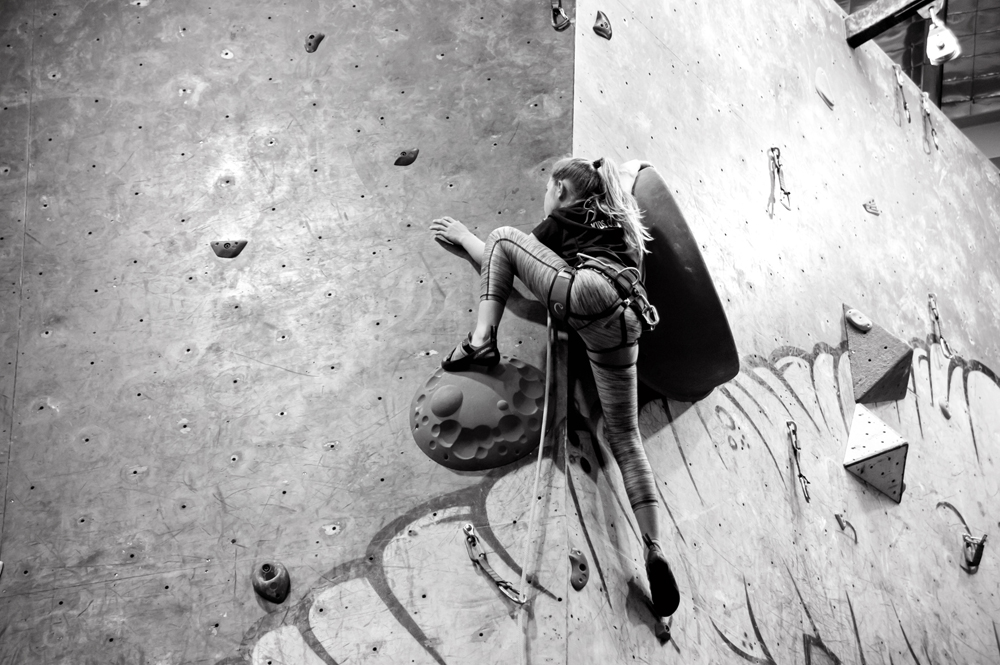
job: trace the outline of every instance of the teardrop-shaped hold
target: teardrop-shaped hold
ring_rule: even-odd
[[[871,330],[873,326],[872,320],[860,311],[854,308],[846,310],[845,315],[846,319],[853,327],[862,332],[867,332]]]
[[[290,579],[287,571],[281,563],[264,563],[254,568],[252,576],[252,585],[257,594],[270,602],[280,604],[286,599],[290,590]]]
[[[419,149],[413,148],[414,149],[403,150],[398,154],[394,164],[397,166],[407,166],[413,163],[419,155]]]
[[[326,35],[323,33],[314,33],[309,35],[305,45],[306,52],[311,53],[315,52]]]
[[[593,29],[596,34],[608,40],[612,39],[612,30],[610,22],[607,16],[602,11],[598,11],[597,14],[596,22]]]
[[[570,551],[571,571],[571,584],[575,591],[579,591],[583,589],[589,580],[589,568],[586,557],[581,550],[575,548]]]
[[[219,258],[234,258],[239,255],[248,242],[247,240],[221,240],[211,242],[212,249]]]

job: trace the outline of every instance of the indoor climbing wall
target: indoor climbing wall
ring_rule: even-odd
[[[469,662],[485,653],[509,663],[524,641],[510,603],[470,560],[461,526],[473,521],[496,574],[518,582],[535,456],[493,472],[457,472],[437,464],[415,447],[409,424],[411,400],[472,325],[479,286],[477,267],[430,236],[430,220],[449,214],[481,235],[503,223],[529,228],[540,219],[547,170],[571,148],[574,35],[552,30],[549,7],[518,2],[393,2],[100,0],[86,3],[45,0],[0,6],[0,387],[3,409],[0,479],[5,497],[0,545],[0,663],[217,663]],[[545,312],[538,304],[516,297],[504,322],[502,352],[544,369]],[[537,581],[532,631],[539,630],[534,653],[561,652],[558,576]],[[279,606],[256,598],[250,575],[263,562],[281,563],[291,575],[291,595]],[[542,499],[535,518],[538,548],[558,531],[558,510]],[[212,251],[235,241],[247,241],[239,256],[224,259]]]
[[[574,151],[585,156],[649,160],[666,179],[697,239],[727,311],[742,359],[740,374],[695,405],[654,399],[641,412],[642,431],[664,501],[668,548],[683,596],[666,646],[656,644],[646,600],[641,545],[622,497],[617,469],[586,437],[570,451],[569,484],[576,501],[567,544],[587,551],[603,582],[569,595],[568,662],[597,655],[605,662],[764,663],[994,663],[1000,659],[1000,575],[993,538],[1000,529],[1000,316],[996,311],[1000,273],[1000,182],[995,169],[936,108],[923,109],[918,90],[907,78],[899,85],[890,61],[873,43],[852,51],[845,43],[844,13],[832,1],[802,0],[768,3],[581,1],[577,4]],[[860,481],[861,465],[843,468],[849,448],[879,453],[871,467],[900,474],[901,499]],[[857,308],[887,335],[877,349],[850,344],[844,307]],[[855,385],[873,361],[887,367],[879,402],[857,406]],[[965,538],[989,535],[978,570],[966,563]],[[664,311],[662,324],[698,332],[700,322]],[[904,367],[885,357],[896,343],[910,354]],[[609,19],[610,41],[593,30],[600,10]],[[886,386],[905,376],[904,392],[890,400]],[[770,149],[778,148],[781,174],[771,171]],[[865,407],[875,419],[854,419]]]

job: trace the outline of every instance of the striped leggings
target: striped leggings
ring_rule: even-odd
[[[623,327],[617,312],[596,320],[578,318],[601,313],[619,299],[617,292],[605,275],[590,269],[581,269],[576,272],[570,295],[568,322],[580,336],[589,351],[599,351],[626,345],[632,350],[625,365],[611,366],[590,360],[605,421],[605,435],[622,474],[627,495],[633,510],[657,505],[654,478],[640,438],[638,418],[636,359],[641,326],[632,309],[625,310]],[[500,227],[490,233],[486,240],[481,269],[481,300],[493,300],[505,304],[512,290],[514,277],[518,277],[540,301],[547,304],[550,290],[557,274],[570,266],[567,262],[532,236],[512,227]]]

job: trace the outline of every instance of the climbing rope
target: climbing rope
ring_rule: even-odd
[[[531,498],[531,506],[522,559],[523,564],[520,579],[520,589],[526,589],[525,585],[530,562],[531,541],[534,525],[539,486],[541,475],[541,470],[546,434],[546,427],[548,420],[549,397],[552,371],[552,321],[551,314],[547,315],[547,341],[544,398],[539,448],[535,468],[535,475]],[[524,622],[525,612],[518,612],[518,619],[519,629],[524,636],[524,645],[521,662],[527,665],[528,643],[528,636]],[[527,592],[522,590],[519,603],[523,609],[527,600]]]

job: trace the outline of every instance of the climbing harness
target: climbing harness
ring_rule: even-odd
[[[908,124],[912,121],[904,90],[903,75],[902,68],[898,65],[894,63],[893,67],[897,83],[898,97],[901,103],[902,111],[905,116]],[[900,118],[896,123],[901,126],[901,115]]]
[[[569,27],[571,23],[562,6],[562,0],[551,0],[551,4],[552,14],[551,18],[553,28],[557,31],[563,31]]]
[[[925,92],[922,95],[922,106],[924,131],[923,146],[925,153],[931,154],[930,143],[932,139],[935,148],[939,150],[939,147],[936,130],[933,125],[931,117],[930,103],[929,93]]]
[[[941,346],[945,358],[950,359],[953,354],[949,344],[943,335],[939,312],[937,306],[935,294],[931,293],[928,295],[929,301],[929,307],[934,319],[932,323],[934,334]]]
[[[472,523],[468,523],[463,526],[466,548],[471,560],[480,567],[483,571],[496,585],[501,592],[511,600],[519,604],[523,603],[522,594],[515,589],[512,584],[499,576],[492,568],[487,560],[487,556],[480,546],[479,538]]]
[[[794,421],[790,420],[786,422],[795,460],[798,479],[801,485],[806,502],[810,503],[810,495],[808,489],[809,482],[802,472],[801,467],[800,454],[801,450],[797,434],[797,425]]]
[[[781,203],[786,209],[791,210],[790,201],[790,192],[785,187],[784,177],[780,161],[780,150],[776,146],[769,149],[769,161],[771,185],[771,191],[767,206],[767,210],[769,217],[773,218],[775,203],[776,199],[775,194],[776,175],[781,192]]]
[[[559,272],[553,282],[549,295],[549,308],[551,316],[561,324],[565,324],[569,315],[569,298],[576,272],[585,269],[596,271],[607,279],[618,294],[619,300],[597,314],[589,315],[571,314],[575,318],[589,322],[583,328],[598,320],[617,314],[623,314],[630,307],[640,321],[643,332],[653,331],[659,322],[658,310],[649,302],[638,268],[616,265],[604,260],[581,253],[577,255],[582,261],[575,270],[566,269]],[[610,318],[605,324],[607,328],[618,319]]]

